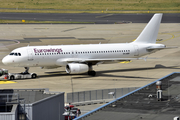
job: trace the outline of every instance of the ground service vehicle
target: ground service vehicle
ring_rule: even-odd
[[[37,76],[37,74],[33,73],[24,72],[20,73],[8,73],[8,70],[6,69],[0,69],[0,77],[4,77],[2,78],[11,80],[20,79],[24,79],[31,78],[35,79]]]
[[[37,74],[33,73],[8,73],[8,79],[11,80],[18,79],[22,79],[33,78],[33,79],[37,77]]]

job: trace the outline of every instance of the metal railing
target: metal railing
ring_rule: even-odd
[[[0,103],[13,103],[11,102],[19,103],[19,94],[17,93],[3,93],[5,94],[0,94]]]
[[[97,90],[87,91],[75,92],[71,93],[67,93],[67,101],[68,103],[81,102],[90,101],[97,100],[112,99],[113,99],[113,97],[114,95],[114,98],[117,98],[122,96],[128,93],[137,89],[139,87],[133,87],[131,88],[123,88],[107,89]],[[111,93],[113,92],[113,96],[112,94],[108,94]]]

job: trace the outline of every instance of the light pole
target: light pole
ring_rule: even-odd
[[[113,95],[113,100],[115,100],[115,92],[110,92],[107,94]],[[115,102],[112,106],[112,107],[116,107]]]

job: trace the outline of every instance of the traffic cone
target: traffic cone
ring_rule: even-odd
[[[8,75],[4,75],[4,79],[8,79]]]

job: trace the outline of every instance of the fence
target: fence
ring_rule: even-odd
[[[137,89],[139,87],[134,87],[132,88],[121,88],[109,89],[97,90],[87,91],[75,92],[71,93],[67,93],[67,102],[70,103],[78,102],[89,101],[98,100],[109,99],[113,99],[113,95],[108,93],[113,92],[114,92],[114,98],[118,98],[128,93]]]

